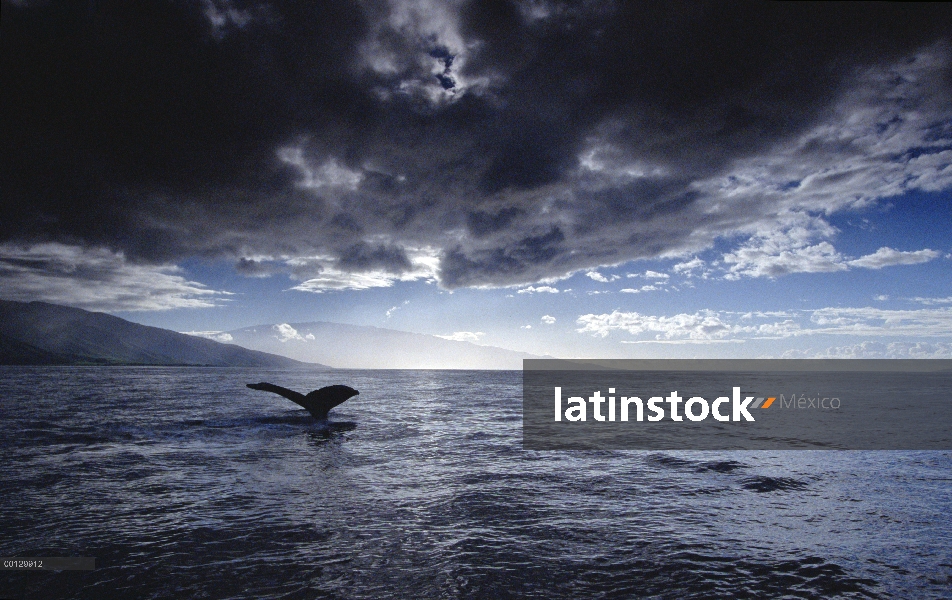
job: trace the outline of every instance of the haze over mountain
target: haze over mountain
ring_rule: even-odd
[[[184,365],[295,368],[327,368],[323,365],[306,364],[288,358],[158,328],[136,324],[111,315],[40,302],[0,301],[0,364],[122,364],[145,365]]]
[[[257,350],[282,355],[302,361],[326,364],[336,368],[429,369],[522,369],[522,359],[541,357],[536,355],[468,342],[445,339],[435,336],[375,327],[323,322],[304,323],[261,325],[225,332],[206,332],[202,335]]]

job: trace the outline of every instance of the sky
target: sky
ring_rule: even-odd
[[[559,357],[869,357],[952,358],[952,8],[945,4],[662,3],[474,2],[411,0],[318,3],[212,0],[153,3],[2,1],[0,299],[49,302],[108,312],[139,323],[192,332],[226,331],[256,324],[329,321],[400,329]]]

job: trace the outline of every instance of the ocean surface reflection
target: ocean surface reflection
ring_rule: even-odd
[[[96,571],[4,573],[5,593],[15,598],[481,598],[942,597],[952,596],[952,452],[652,452],[618,451],[531,452],[522,450],[521,372],[452,371],[351,371],[319,372],[181,368],[26,368],[0,367],[3,467],[0,471],[0,554],[7,556],[95,556]],[[303,391],[342,382],[362,392],[331,412],[332,424],[320,425],[290,401],[244,388],[246,383],[265,380]]]

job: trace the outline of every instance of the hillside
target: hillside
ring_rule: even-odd
[[[299,367],[328,368],[323,365],[307,364],[288,358],[153,327],[136,324],[111,315],[40,302],[0,301],[0,364],[14,365],[89,364],[137,365],[186,365],[291,368]]]
[[[468,342],[448,340],[436,336],[368,326],[361,326],[327,322],[258,325],[227,332],[234,343],[249,348],[290,357],[300,361],[317,362],[339,368],[414,369],[499,369],[522,370],[522,359],[543,357],[497,347],[480,345]]]

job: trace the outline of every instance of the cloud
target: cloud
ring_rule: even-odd
[[[473,332],[459,331],[449,335],[437,335],[436,337],[454,341],[462,341],[474,343],[478,342],[485,334],[482,332]]]
[[[945,5],[843,4],[821,12],[790,2],[751,5],[598,3],[569,7],[545,1],[489,9],[481,3],[399,0],[377,3],[272,2],[153,3],[137,11],[120,2],[77,8],[67,3],[5,3],[1,80],[5,116],[0,171],[5,206],[0,242],[27,247],[50,242],[105,249],[142,268],[160,269],[192,257],[228,259],[250,277],[285,272],[301,280],[296,290],[369,289],[416,278],[438,281],[444,288],[529,285],[636,259],[685,257],[713,247],[719,239],[731,244],[724,261],[733,277],[838,270],[849,267],[825,235],[797,242],[790,214],[825,223],[830,214],[865,207],[910,191],[937,192],[952,188],[952,110],[948,94],[952,9]],[[675,265],[674,273],[692,274],[703,267],[692,260]],[[430,249],[425,275],[413,253],[418,247]],[[781,245],[769,231],[794,237]]]
[[[732,265],[726,278],[735,279],[741,275],[752,277],[767,276],[773,277],[793,273],[820,273],[848,270],[840,255],[829,242],[822,242],[815,245],[779,250],[775,255],[757,247],[747,246],[724,256],[723,261]]]
[[[693,276],[693,272],[706,266],[706,262],[695,256],[693,259],[675,264],[671,269],[676,273],[690,277]]]
[[[408,305],[410,302],[410,300],[406,300],[400,305],[396,305],[392,307],[386,311],[386,318],[388,319],[398,310],[404,306]]]
[[[405,251],[400,247],[382,244],[372,245],[365,242],[358,242],[343,250],[337,262],[340,267],[345,270],[361,272],[378,269],[390,273],[401,273],[411,270],[413,266]]]
[[[382,245],[374,248],[364,245],[337,259],[326,257],[314,257],[291,259],[285,261],[291,268],[292,275],[304,280],[290,289],[318,293],[347,290],[360,290],[381,287],[389,287],[398,281],[433,280],[436,266],[434,253],[429,249],[420,249],[407,253],[402,250],[398,252]]]
[[[935,297],[931,298],[923,297],[919,297],[911,298],[911,301],[926,305],[952,304],[952,296],[946,296],[948,297],[941,298]]]
[[[632,273],[627,274],[626,278],[634,278],[643,277],[649,279],[666,280],[670,278],[668,274],[651,270],[647,270],[644,274]],[[675,264],[676,272],[687,270],[683,267],[680,266],[686,263]],[[702,266],[704,261],[695,260],[698,266]],[[664,281],[654,282],[660,284],[666,283]]]
[[[952,359],[952,343],[938,342],[892,342],[888,343],[878,342],[863,342],[855,345],[828,347],[822,350],[809,349],[805,350],[787,350],[780,358],[839,359]]]
[[[623,331],[633,334],[640,334],[644,332],[658,332],[657,339],[666,338],[686,337],[692,339],[714,339],[726,336],[731,332],[731,328],[712,311],[703,311],[692,315],[683,313],[671,317],[642,315],[636,312],[621,312],[616,310],[609,314],[589,314],[580,316],[576,321],[581,327],[576,330],[581,333],[588,333],[605,338],[612,331]]]
[[[905,310],[888,310],[869,307],[852,308],[828,307],[811,310],[782,312],[738,313],[707,310],[670,316],[645,315],[637,312],[624,312],[616,310],[611,313],[580,315],[577,320],[578,332],[605,338],[613,332],[622,332],[637,336],[644,334],[654,334],[654,340],[672,340],[703,341],[733,339],[781,339],[806,336],[825,335],[871,337],[925,337],[952,338],[952,308]]]
[[[229,333],[218,331],[185,331],[180,333],[193,336],[200,337],[223,343],[228,343],[233,341],[233,336]]]
[[[294,290],[319,293],[330,291],[353,290],[360,290],[378,287],[391,287],[397,278],[383,272],[357,273],[349,273],[337,271],[328,271],[316,277],[311,278],[290,288]]]
[[[268,277],[282,271],[265,262],[266,259],[258,258],[250,258],[240,257],[235,265],[235,271],[240,274],[247,277],[261,278]]]
[[[559,290],[553,287],[549,286],[530,286],[523,289],[518,290],[517,294],[547,293],[559,293]]]
[[[545,315],[541,317],[541,322],[545,324],[553,324],[556,322],[556,318],[549,315]]]
[[[723,262],[730,266],[726,277],[733,280],[741,276],[756,277],[765,276],[774,277],[792,273],[811,272],[809,273],[843,271],[848,269],[843,256],[828,242],[813,243],[817,238],[832,237],[837,231],[823,219],[800,212],[787,214],[784,227],[756,234],[734,251],[723,255]]]
[[[637,289],[631,288],[626,288],[619,291],[625,293],[631,293],[635,294],[643,292],[652,291],[656,291],[662,288],[657,285],[653,284],[649,284]]]
[[[648,344],[673,345],[706,345],[717,344],[740,343],[745,343],[747,340],[739,339],[723,339],[701,338],[699,339],[664,339],[642,340],[621,340],[620,343],[633,345]]]
[[[586,273],[586,276],[597,282],[607,283],[616,280],[621,277],[617,275],[612,275],[607,277],[596,271],[590,271]]]
[[[298,331],[289,324],[285,324],[272,325],[272,328],[275,333],[274,338],[283,343],[290,341],[301,341],[303,342],[316,339],[312,334],[307,334],[306,336],[302,336]]]
[[[79,246],[54,243],[25,246],[0,243],[0,298],[7,300],[32,301],[39,300],[92,310],[109,311],[149,311],[182,308],[202,308],[218,306],[228,301],[229,292],[213,290],[182,276],[183,270],[173,265],[144,265],[131,262],[122,254],[103,248],[83,248]]]
[[[880,269],[886,266],[916,264],[926,262],[940,256],[939,252],[927,249],[916,251],[900,251],[887,247],[882,247],[874,253],[855,259],[849,259],[836,250],[830,242],[818,240],[834,237],[838,230],[820,217],[797,212],[786,215],[784,227],[754,235],[734,251],[724,254],[722,261],[729,266],[725,278],[736,279],[742,276],[753,277],[775,277],[793,273],[820,273],[844,271],[854,268]]]
[[[527,330],[532,328],[532,326],[530,325],[525,325],[520,327],[522,329],[527,329]]]
[[[817,326],[803,333],[817,334],[846,335],[883,336],[949,337],[952,330],[952,308],[904,310],[888,310],[869,307],[859,308],[847,308],[831,307],[812,311],[810,321]]]
[[[879,269],[887,266],[900,265],[920,264],[931,260],[940,256],[939,252],[933,250],[927,249],[916,251],[900,251],[887,247],[883,247],[873,253],[848,262],[850,266],[873,269]]]

